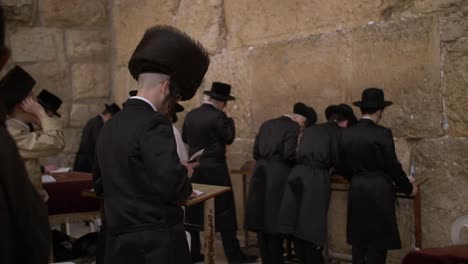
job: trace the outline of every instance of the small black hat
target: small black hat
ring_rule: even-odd
[[[55,116],[61,117],[61,116],[57,111],[60,107],[62,103],[62,100],[58,97],[45,89],[41,91],[37,97],[38,102],[47,110],[51,111]]]
[[[304,103],[300,102],[299,102],[295,104],[293,109],[293,113],[298,114],[303,116],[307,119],[306,126],[307,127],[308,127],[315,124],[317,120],[317,116],[315,110],[311,107],[306,106]]]
[[[112,103],[111,105],[105,104],[105,108],[107,112],[111,113],[113,115],[117,114],[121,109],[116,103]]]
[[[205,94],[215,99],[222,101],[226,101],[235,100],[235,97],[234,97],[230,95],[231,89],[231,85],[225,83],[219,82],[213,82],[212,85],[211,90],[207,91],[204,91],[204,95]]]
[[[362,93],[362,97],[361,101],[354,102],[353,104],[358,107],[363,108],[384,108],[389,106],[393,104],[391,101],[385,101],[384,98],[384,92],[382,89],[378,88],[366,88]]]
[[[346,120],[348,120],[348,126],[351,126],[357,123],[357,118],[355,115],[353,109],[348,105],[343,103],[338,106],[341,110],[341,112]]]
[[[174,106],[174,111],[175,113],[182,112],[186,109],[183,106],[178,103],[177,102]],[[128,93],[130,97],[136,96],[138,91],[136,90],[130,90],[132,91],[128,91],[130,92]]]
[[[7,111],[11,111],[15,105],[19,103],[27,97],[33,88],[36,82],[32,76],[30,75],[19,66],[16,66],[6,74],[0,81],[0,97],[3,101],[7,109]]]
[[[172,89],[177,89],[183,100],[189,100],[194,96],[201,83],[208,68],[210,61],[208,53],[202,45],[180,30],[171,26],[160,25],[147,29],[143,37],[137,46],[128,64],[129,71],[136,81],[141,73],[159,73],[169,75]]]
[[[328,106],[325,110],[325,114],[326,120],[330,120],[330,119],[339,109],[338,105],[332,105]]]

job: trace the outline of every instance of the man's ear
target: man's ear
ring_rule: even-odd
[[[167,96],[170,92],[170,82],[171,81],[168,80],[164,81],[161,85],[161,90],[164,96]]]

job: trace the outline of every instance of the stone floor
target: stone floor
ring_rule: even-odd
[[[215,257],[216,255],[215,264],[226,264],[228,263],[225,256],[220,237],[217,234],[215,241]],[[76,224],[70,224],[70,236],[77,238],[89,232],[90,232],[90,227],[81,222]],[[249,249],[243,248],[244,252],[255,255],[259,255],[258,249],[251,246]],[[76,260],[72,262],[68,262],[66,263],[95,264],[95,262],[91,261],[85,262],[82,260]],[[329,264],[347,264],[351,262],[330,261]],[[241,243],[241,247],[244,247],[244,240],[242,235],[239,235],[238,238]],[[298,263],[297,261],[288,261],[285,263],[289,264]],[[260,257],[256,263],[262,263]],[[59,227],[52,227],[59,230]],[[203,263],[202,261],[197,263]],[[202,243],[203,245],[203,240]]]

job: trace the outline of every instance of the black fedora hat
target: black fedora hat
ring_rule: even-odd
[[[182,112],[186,109],[183,106],[178,103],[177,102],[174,106],[174,111],[177,113]],[[128,91],[130,92],[128,93],[130,97],[136,96],[138,91],[136,90],[130,90],[132,91]]]
[[[211,90],[207,91],[204,91],[204,95],[205,94],[215,99],[222,101],[226,101],[235,100],[235,97],[234,97],[230,95],[231,89],[231,85],[225,83],[219,82],[213,82],[212,85]]]
[[[121,109],[116,103],[113,103],[109,105],[107,104],[105,104],[105,108],[107,112],[111,113],[113,115],[117,114]]]
[[[317,115],[314,109],[311,107],[306,106],[304,103],[300,102],[299,102],[295,104],[293,108],[293,113],[298,114],[305,117],[307,119],[306,126],[307,127],[308,127],[316,123],[317,119]]]
[[[143,37],[137,46],[128,64],[128,68],[134,79],[138,80],[138,76],[143,73],[159,73],[169,75],[171,87],[177,89],[181,96],[183,101],[191,99],[195,94],[201,83],[208,68],[210,61],[208,53],[204,47],[185,33],[174,27],[166,25],[159,25],[147,29]]]
[[[7,109],[7,111],[11,111],[15,105],[16,105],[26,98],[32,90],[36,82],[32,76],[19,66],[16,66],[6,74],[0,81],[0,97],[3,101]]]
[[[357,123],[357,118],[355,115],[353,109],[348,105],[343,103],[339,105],[338,106],[344,118],[349,121],[348,127],[349,126],[351,126]]]
[[[37,97],[38,102],[42,105],[44,109],[51,111],[55,116],[61,117],[61,115],[57,112],[60,107],[62,103],[62,100],[58,97],[52,93],[44,89],[44,90],[41,91]]]
[[[329,120],[332,116],[332,115],[336,114],[337,110],[339,110],[339,106],[337,105],[332,105],[328,106],[325,110],[325,114],[326,120]]]
[[[384,108],[389,106],[393,104],[391,101],[385,101],[384,96],[384,92],[382,89],[378,88],[367,88],[362,92],[362,96],[361,101],[354,102],[353,105],[354,105],[361,108]]]

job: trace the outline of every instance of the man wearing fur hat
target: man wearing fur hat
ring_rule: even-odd
[[[214,82],[210,91],[204,91],[207,97],[204,103],[199,107],[189,112],[184,121],[182,134],[183,140],[189,145],[189,154],[192,155],[198,151],[203,149],[205,150],[200,160],[200,166],[195,170],[192,182],[232,187],[226,160],[226,146],[233,143],[235,136],[235,127],[234,120],[227,114],[227,102],[235,99],[231,94],[231,85],[219,82]],[[236,233],[237,229],[236,212],[233,193],[229,192],[215,198],[216,226],[216,231],[221,233],[224,250],[229,263],[248,263],[255,260],[254,257],[245,255],[241,252],[239,243]],[[187,222],[202,225],[203,208],[201,206],[187,207]],[[203,259],[203,255],[200,254],[200,241],[199,232],[195,231],[191,232],[192,240],[192,260],[196,262]]]
[[[346,104],[328,106],[325,112],[328,121],[305,129],[297,152],[297,163],[289,175],[284,196],[281,207],[280,220],[281,233],[293,236],[295,240],[295,252],[303,264],[324,263],[322,251],[327,239],[327,217],[330,198],[330,190],[331,186],[330,171],[339,163],[339,140],[342,129],[347,127],[350,122],[355,119],[353,112]]]
[[[25,163],[31,181],[46,202],[48,199],[48,194],[42,187],[41,168],[39,158],[43,158],[60,153],[65,145],[62,124],[60,119],[49,116],[46,111],[36,99],[32,91],[35,81],[31,76],[20,67],[16,66],[10,71],[2,81],[2,86],[6,87],[5,99],[9,118],[6,121],[7,128],[18,146],[19,152]],[[32,131],[29,123],[35,124],[41,129]]]
[[[296,151],[300,133],[307,127],[314,125],[317,119],[315,111],[311,108],[302,103],[294,104],[293,115],[285,115],[265,122],[261,126],[254,143],[254,158],[256,162],[254,173],[251,179],[246,211],[245,225],[247,229],[257,232],[262,262],[268,264],[283,263],[283,238],[279,229],[279,218],[280,208],[289,173],[296,161]]]
[[[209,58],[205,49],[197,42],[184,33],[170,26],[155,26],[147,30],[131,57],[128,67],[131,74],[138,82],[138,90],[137,95],[127,100],[122,111],[108,121],[101,131],[96,148],[96,164],[94,172],[94,187],[98,195],[103,196],[106,221],[106,241],[104,263],[120,264],[137,263],[192,263],[184,229],[183,212],[180,205],[192,194],[192,187],[188,177],[194,169],[188,164],[183,165],[179,160],[171,122],[168,117],[179,100],[188,100],[192,98],[201,83],[209,65]]]
[[[360,264],[364,263],[385,264],[388,249],[401,249],[401,244],[395,211],[396,200],[394,190],[395,186],[408,195],[416,195],[418,187],[410,182],[396,156],[392,130],[379,125],[385,108],[393,104],[389,101],[385,101],[383,90],[378,88],[366,88],[362,94],[362,100],[354,103],[361,111],[363,115],[357,124],[343,131],[340,142],[341,164],[337,169],[338,173],[347,176],[350,181],[348,200],[347,235],[347,242],[352,245],[353,264]]]

